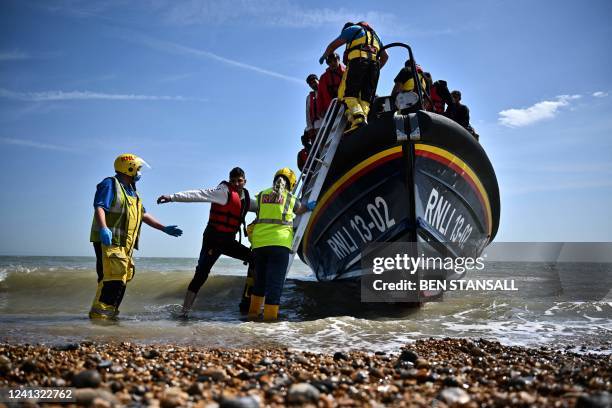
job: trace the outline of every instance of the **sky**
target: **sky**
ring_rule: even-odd
[[[384,43],[400,41],[412,45],[416,61],[436,79],[447,79],[450,89],[459,89],[497,174],[501,195],[501,221],[497,241],[612,241],[612,60],[612,3],[605,1],[518,1],[350,2],[275,0],[249,1],[148,0],[56,1],[0,0],[0,182],[3,190],[0,205],[0,255],[93,255],[89,237],[96,183],[113,174],[114,157],[131,151],[150,163],[137,187],[148,211],[165,224],[178,224],[185,232],[178,240],[148,227],[142,229],[140,256],[197,257],[210,204],[154,203],[159,195],[190,189],[214,187],[236,165],[247,171],[247,186],[253,193],[269,186],[274,172],[282,166],[294,167],[305,120],[306,75],[324,72],[317,60],[329,42],[337,37],[345,21],[367,20],[376,29]],[[378,95],[390,94],[394,77],[405,61],[405,51],[394,48],[380,76]]]

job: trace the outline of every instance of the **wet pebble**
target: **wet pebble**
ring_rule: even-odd
[[[465,405],[470,401],[470,397],[468,393],[462,389],[457,387],[449,387],[451,388],[446,388],[441,391],[438,397],[441,401],[445,402],[448,406],[459,405]]]
[[[157,350],[153,349],[148,349],[150,350],[145,350],[142,354],[143,357],[147,359],[153,359],[159,357],[160,353]]]
[[[345,360],[349,360],[349,356],[346,353],[342,352],[335,352],[333,356],[333,359],[336,361]]]
[[[222,399],[219,404],[219,408],[260,408],[260,403],[254,397],[248,396],[249,397],[226,398]]]
[[[404,361],[415,363],[419,357],[417,353],[411,350],[403,350],[399,356],[399,360]]]
[[[612,407],[612,395],[607,392],[600,392],[589,395],[585,394],[582,395],[577,399],[575,407],[578,408],[608,408]]]
[[[113,364],[112,361],[108,360],[102,360],[97,364],[97,368],[100,369],[106,369],[111,368]]]
[[[287,394],[287,402],[294,404],[317,403],[320,396],[319,390],[310,384],[306,383],[298,383],[291,386]]]
[[[80,372],[73,377],[72,382],[73,386],[77,388],[97,388],[101,383],[101,377],[98,371],[94,370],[86,370]]]

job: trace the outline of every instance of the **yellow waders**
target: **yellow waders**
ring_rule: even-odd
[[[98,284],[97,291],[88,316],[93,319],[114,319],[119,313],[118,309],[124,294],[127,282],[131,281],[134,275],[135,270],[132,257],[133,250],[138,236],[142,217],[142,206],[138,198],[123,194],[127,209],[126,242],[125,246],[112,245],[108,246],[102,245],[103,279]]]

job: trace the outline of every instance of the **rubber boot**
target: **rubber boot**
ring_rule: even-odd
[[[263,320],[266,321],[274,321],[278,319],[279,305],[274,305],[266,304],[264,305]]]
[[[347,111],[348,113],[347,118],[349,118],[350,127],[345,133],[351,132],[356,129],[363,124],[365,120],[364,113],[360,104],[360,99],[353,97],[348,97],[343,99],[347,106]]]
[[[369,115],[370,111],[370,103],[362,100],[360,100],[360,105],[364,114],[365,120],[366,125],[367,123],[367,119]]]
[[[245,315],[248,311],[250,306],[250,300],[251,290],[254,284],[254,278],[250,277],[247,277],[246,280],[245,285],[242,296],[239,306],[240,312]]]
[[[189,313],[190,312],[196,297],[197,293],[187,290],[186,294],[185,295],[181,316],[183,317],[187,317]]]
[[[258,317],[261,310],[261,308],[264,303],[265,297],[253,295],[253,293],[251,296],[250,305],[248,313],[248,317],[254,319]]]

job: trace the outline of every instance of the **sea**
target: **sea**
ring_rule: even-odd
[[[127,288],[118,321],[111,322],[91,322],[87,316],[96,288],[95,258],[91,257],[32,257],[0,256],[0,341],[15,344],[58,344],[83,341],[106,342],[124,341],[147,344],[167,343],[211,347],[237,348],[277,346],[319,352],[331,352],[357,349],[397,353],[401,347],[422,338],[464,337],[497,340],[504,344],[574,350],[580,352],[612,353],[612,264],[584,263],[551,264],[544,262],[489,262],[482,271],[470,271],[464,280],[511,279],[516,290],[498,291],[478,290],[446,292],[441,300],[420,305],[399,303],[387,304],[361,303],[358,284],[343,282],[317,282],[307,265],[296,259],[288,275],[281,303],[281,320],[273,323],[247,321],[240,313],[238,306],[245,280],[246,268],[241,262],[228,258],[220,258],[198,296],[189,319],[178,318],[183,296],[193,274],[196,258],[136,258],[137,273]]]

